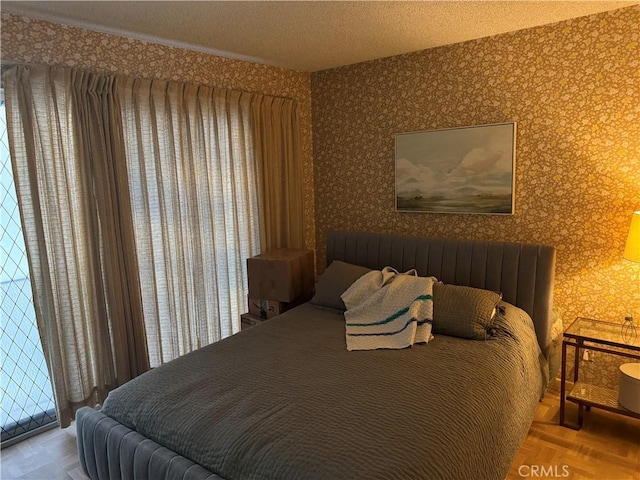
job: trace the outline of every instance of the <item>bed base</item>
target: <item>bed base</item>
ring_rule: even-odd
[[[83,407],[76,413],[76,422],[79,458],[82,469],[92,480],[147,480],[224,480],[219,476],[212,473],[201,466],[141,435],[98,411],[88,407]]]

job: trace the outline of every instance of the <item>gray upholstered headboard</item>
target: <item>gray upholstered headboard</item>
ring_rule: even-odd
[[[552,306],[555,266],[555,247],[544,245],[413,237],[396,235],[348,232],[329,232],[327,238],[327,266],[335,259],[375,269],[391,266],[400,271],[416,268],[420,276],[433,276],[445,283],[468,286],[502,292],[504,300],[526,311],[533,319],[542,352],[548,357],[551,340]]]

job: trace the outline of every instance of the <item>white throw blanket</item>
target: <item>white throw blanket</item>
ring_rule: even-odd
[[[346,341],[348,350],[399,349],[411,346],[415,343],[426,343],[432,338],[431,331],[433,315],[433,284],[437,280],[433,277],[417,277],[415,270],[400,274],[389,266],[380,271],[375,270],[366,274],[356,281],[341,296],[347,308],[345,313],[346,325]]]

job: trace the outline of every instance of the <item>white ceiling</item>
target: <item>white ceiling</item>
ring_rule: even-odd
[[[3,1],[0,6],[3,12],[15,13],[104,32],[202,51],[223,56],[259,62],[295,70],[316,71],[532,27],[638,4],[640,0],[628,1],[557,1],[549,0],[527,1],[512,0],[508,1],[290,1]]]

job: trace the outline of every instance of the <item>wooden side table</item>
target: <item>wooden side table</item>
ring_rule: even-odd
[[[618,402],[618,390],[611,389],[579,381],[579,361],[583,350],[597,351],[633,359],[640,360],[640,345],[624,343],[622,336],[622,324],[618,324],[591,319],[578,317],[564,333],[562,347],[562,368],[560,402],[560,425],[577,430],[582,426],[585,408],[588,410],[593,407],[640,419],[640,414],[631,411],[621,406]],[[573,384],[571,389],[567,394],[567,347],[574,347]],[[577,424],[567,423],[565,417],[565,404],[567,400],[578,404],[579,408]]]

